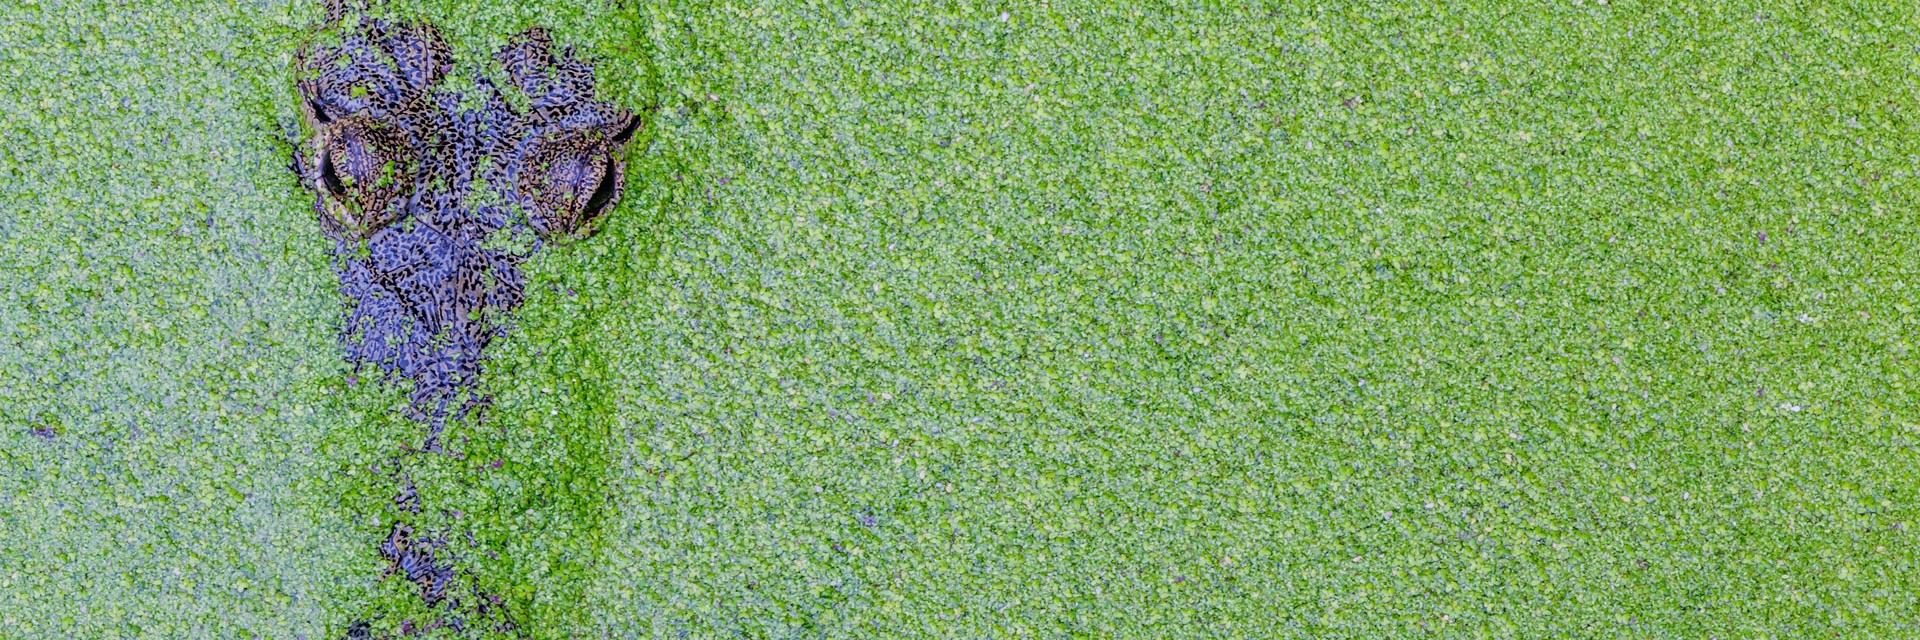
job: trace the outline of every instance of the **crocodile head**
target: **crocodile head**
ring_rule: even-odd
[[[504,82],[481,78],[458,91],[442,86],[453,65],[451,49],[433,26],[361,17],[338,0],[329,4],[325,37],[296,55],[296,72],[306,133],[294,157],[294,170],[312,194],[320,229],[333,241],[336,270],[349,307],[343,333],[349,359],[411,380],[413,417],[432,426],[425,448],[434,449],[445,421],[484,404],[473,390],[485,345],[503,330],[502,315],[521,304],[524,279],[517,267],[534,252],[554,242],[588,237],[625,191],[625,148],[643,123],[635,113],[595,98],[593,67],[568,49],[557,50],[548,34],[537,28],[519,34],[494,56]]]

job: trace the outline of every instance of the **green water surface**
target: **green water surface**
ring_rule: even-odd
[[[541,24],[598,61],[603,95],[656,114],[629,167],[629,193],[597,237],[542,254],[514,334],[493,346],[491,419],[449,432],[464,458],[421,459],[408,469],[431,508],[421,524],[472,531],[482,551],[469,566],[534,637],[1898,637],[1920,635],[1920,396],[1913,387],[1920,155],[1920,8],[1877,2],[1078,3],[711,2],[470,4],[417,0],[385,9],[441,25],[471,78],[514,31]],[[369,469],[419,433],[396,413],[405,392],[350,376],[334,337],[342,308],[309,197],[285,168],[298,121],[289,63],[318,9],[281,0],[181,4],[20,0],[0,4],[0,637],[334,637],[363,616],[385,630],[425,613],[400,580],[378,580],[392,481]]]

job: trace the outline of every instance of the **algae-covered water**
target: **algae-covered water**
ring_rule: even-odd
[[[629,191],[598,236],[542,255],[512,336],[492,346],[490,418],[448,432],[461,451],[410,467],[435,525],[474,532],[477,575],[533,637],[1399,637],[1403,636],[1886,637],[1920,634],[1920,401],[1913,380],[1920,173],[1920,9],[1881,3],[1587,1],[1543,3],[1065,3],[397,2],[383,10],[441,25],[470,78],[511,34],[541,24],[597,61],[603,97],[656,112],[629,165]],[[428,614],[399,579],[382,580],[375,544],[390,520],[391,479],[369,469],[419,433],[400,413],[405,391],[349,372],[336,339],[342,304],[308,195],[285,167],[299,126],[290,62],[319,8],[276,0],[188,5],[27,0],[0,4],[0,637],[338,637],[359,618],[387,631]]]

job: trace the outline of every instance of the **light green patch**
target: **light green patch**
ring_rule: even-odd
[[[14,2],[0,7],[0,199],[0,398],[0,588],[0,634],[12,637],[300,637],[345,623],[333,606],[336,585],[362,572],[348,558],[361,541],[313,524],[314,503],[295,487],[324,467],[314,443],[346,420],[327,411],[320,381],[338,374],[332,323],[338,304],[311,210],[286,167],[289,149],[278,140],[298,128],[298,111],[276,91],[290,73],[286,42],[297,20],[284,6]],[[28,434],[42,424],[58,427],[51,441]]]

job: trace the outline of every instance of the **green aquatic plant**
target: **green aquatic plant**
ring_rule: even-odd
[[[528,298],[482,383],[499,418],[470,429],[469,456],[408,469],[425,500],[450,507],[500,557],[475,560],[482,587],[513,602],[534,637],[1180,636],[1900,636],[1915,623],[1912,415],[1913,254],[1919,62],[1906,9],[1862,2],[1267,3],[1232,6],[1063,3],[466,3],[394,0],[379,12],[440,24],[458,60],[481,60],[530,25],[596,59],[603,98],[635,108],[660,105],[628,168],[630,191],[593,239],[527,262]],[[336,636],[367,610],[419,618],[417,595],[367,574],[388,521],[392,479],[365,469],[411,438],[402,382],[350,379],[334,338],[342,302],[304,192],[284,170],[300,104],[287,69],[315,10],[297,2],[181,6],[39,1],[0,4],[0,239],[0,567],[0,627],[26,637]],[[469,87],[501,70],[456,68],[448,77]]]

